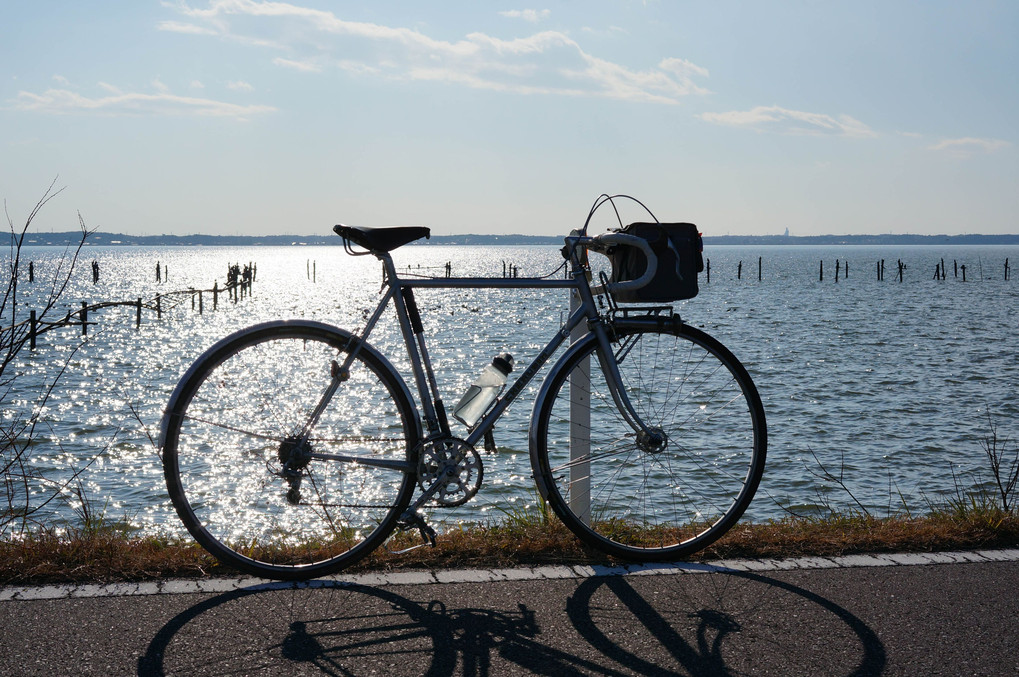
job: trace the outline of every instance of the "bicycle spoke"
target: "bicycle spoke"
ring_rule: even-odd
[[[409,502],[413,487],[412,460],[408,458],[414,435],[406,427],[417,416],[397,385],[398,379],[370,348],[363,347],[350,374],[323,407],[325,389],[322,365],[330,365],[348,344],[347,338],[322,325],[271,323],[224,340],[188,385],[184,406],[171,417],[164,457],[171,496],[183,521],[198,541],[217,556],[252,573],[277,577],[306,577],[311,572],[332,570],[362,556],[385,539]],[[301,434],[316,407],[320,414],[310,435]]]
[[[622,556],[648,558],[659,552],[677,555],[702,547],[725,531],[749,503],[763,467],[763,447],[757,448],[760,412],[748,403],[746,392],[753,384],[739,375],[734,361],[708,337],[687,327],[677,334],[655,327],[623,335],[615,355],[624,390],[643,427],[636,432],[616,406],[602,370],[591,370],[589,389],[581,393],[590,404],[590,423],[571,434],[569,372],[587,358],[579,352],[564,371],[555,373],[553,391],[539,413],[540,452],[536,472],[551,492],[547,495],[555,510],[577,534],[594,545]],[[576,456],[569,442],[574,434],[583,436],[586,452]]]

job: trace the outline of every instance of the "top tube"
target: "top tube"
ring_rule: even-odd
[[[458,288],[465,289],[469,288],[518,289],[549,289],[576,288],[581,284],[572,278],[567,279],[559,278],[541,278],[463,277],[437,278],[410,278],[397,276],[389,281],[392,286],[419,288]]]
[[[565,238],[564,256],[574,265],[568,277],[556,279],[545,277],[506,278],[488,277],[437,278],[401,277],[389,252],[423,237],[430,238],[430,229],[420,226],[405,226],[378,228],[355,227],[340,224],[333,227],[335,232],[342,237],[346,251],[352,255],[372,254],[384,263],[388,283],[397,287],[440,288],[489,288],[534,289],[567,288],[578,289],[590,285],[585,250],[607,253],[614,245],[631,246],[640,249],[645,255],[646,269],[638,279],[608,283],[592,288],[595,294],[637,289],[649,283],[656,272],[657,259],[646,240],[630,235],[612,232],[590,237],[577,231]],[[352,243],[365,248],[364,252],[353,250]]]

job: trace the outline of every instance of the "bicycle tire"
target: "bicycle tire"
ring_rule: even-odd
[[[614,402],[598,360],[596,339],[590,334],[572,347],[552,370],[535,404],[531,446],[532,465],[540,492],[563,523],[585,543],[619,558],[643,561],[660,561],[683,558],[709,545],[731,528],[749,506],[763,474],[767,445],[766,419],[758,391],[745,368],[721,343],[700,330],[678,323],[670,325],[635,322],[614,327],[613,344],[624,387],[635,410],[647,426],[665,433],[655,446],[639,439]],[[577,382],[578,396],[589,400],[590,424],[570,428],[571,383],[589,357],[589,385]],[[571,444],[579,446],[572,460]]]
[[[391,460],[405,466],[404,470],[349,462],[303,457],[304,466],[291,471],[301,475],[296,494],[282,472],[285,461],[295,459],[295,439],[332,380],[332,374],[358,340],[346,332],[317,322],[294,321],[259,324],[223,339],[203,354],[183,377],[168,405],[162,436],[164,475],[172,502],[185,527],[200,544],[222,562],[257,576],[281,579],[307,579],[332,573],[362,558],[386,540],[408,505],[415,486],[413,471],[418,438],[417,417],[405,384],[389,362],[369,345],[362,343],[348,374],[313,429],[305,448],[315,452]]]

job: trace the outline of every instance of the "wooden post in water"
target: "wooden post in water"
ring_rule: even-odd
[[[965,282],[966,280],[966,266],[964,263],[961,267],[962,275],[962,281]]]
[[[819,281],[823,283],[823,261],[822,259],[820,263],[819,276]]]
[[[708,258],[706,262],[706,283],[710,283],[710,279],[711,269],[710,259]]]
[[[958,278],[959,268],[957,260],[953,260],[954,268],[954,276],[956,279]]]
[[[203,314],[203,291],[199,290],[198,293],[198,305],[199,315]]]
[[[142,313],[142,299],[139,297],[136,302],[136,328],[140,328]]]
[[[212,291],[213,293],[213,306],[214,310],[218,309],[218,292],[219,294],[218,285],[218,281],[214,281],[214,286]]]
[[[1005,259],[1004,268],[1004,279],[1005,281],[1009,281],[1010,274],[1009,265],[1009,259],[1007,258]]]
[[[835,276],[835,283],[837,284],[839,280],[840,270],[840,260],[836,259]]]
[[[940,271],[941,269],[941,279],[944,280],[946,279],[946,268],[945,263],[943,258],[941,258],[940,262],[941,266]]]
[[[30,314],[29,333],[30,349],[34,350],[36,347],[37,325],[37,314],[35,310],[31,310]]]
[[[844,264],[844,276],[846,280],[848,280],[849,274],[849,268],[848,259]]]
[[[902,283],[903,281],[903,272],[905,267],[900,258],[898,261],[898,270],[899,282]]]
[[[762,281],[763,277],[762,272],[762,257],[759,256],[758,265],[758,278],[759,282]]]
[[[156,299],[156,304],[157,320],[161,320],[161,296],[157,294]]]
[[[883,258],[880,263],[880,280],[882,281],[884,280],[885,268],[885,261]]]
[[[738,265],[738,280],[741,280],[742,262],[741,260]]]
[[[87,335],[87,319],[88,315],[87,304],[84,300],[81,303],[80,319],[81,321],[81,332],[83,336]]]

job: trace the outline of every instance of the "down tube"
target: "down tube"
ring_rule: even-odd
[[[510,405],[567,338],[571,336],[571,332],[579,327],[583,327],[583,321],[587,316],[584,307],[582,306],[572,313],[565,326],[563,326],[516,380],[505,394],[473,430],[465,441],[474,447],[493,426],[495,422]],[[534,419],[532,414],[532,428]]]

